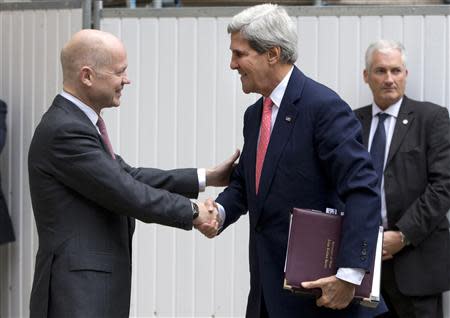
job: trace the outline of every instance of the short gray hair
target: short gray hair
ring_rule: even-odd
[[[259,53],[267,52],[271,47],[281,47],[281,62],[285,63],[294,64],[297,59],[297,36],[296,27],[292,20],[284,9],[275,4],[263,4],[251,7],[244,10],[233,17],[227,28],[228,33],[240,32],[243,37],[248,40],[251,47]]]
[[[393,50],[398,50],[401,54],[402,63],[406,68],[406,52],[404,47],[399,41],[381,39],[370,44],[366,51],[365,58],[365,66],[367,71],[369,72],[372,64],[373,56],[375,52],[387,53]]]

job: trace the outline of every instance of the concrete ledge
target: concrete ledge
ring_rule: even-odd
[[[401,16],[424,15],[430,15],[445,16],[450,15],[450,5],[402,6],[390,5],[388,6],[286,6],[288,13],[292,16]],[[230,17],[243,10],[244,7],[181,7],[177,8],[164,8],[160,9],[148,8],[129,9],[119,8],[109,8],[101,10],[100,14],[101,18],[132,17]]]

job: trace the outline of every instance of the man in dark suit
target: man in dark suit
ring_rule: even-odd
[[[96,30],[82,30],[74,35],[61,51],[63,74],[63,92],[57,96],[37,127],[30,146],[28,160],[31,197],[39,237],[39,241],[30,306],[30,317],[129,317],[131,279],[131,243],[136,219],[149,223],[156,223],[187,230],[206,221],[213,229],[217,224],[214,213],[209,212],[204,205],[187,199],[196,197],[201,187],[200,175],[205,174],[206,185],[225,185],[237,154],[221,165],[202,172],[195,169],[181,169],[166,171],[156,169],[131,167],[118,155],[113,152],[101,114],[102,108],[119,106],[122,88],[128,84],[126,51],[121,41],[111,34]]]
[[[0,244],[2,244],[14,241],[15,239],[14,233],[9,214],[8,209],[5,198],[3,192],[0,187]],[[0,99],[0,154],[3,149],[5,144],[6,138],[6,123],[7,105]]]
[[[239,72],[244,93],[259,93],[263,97],[246,110],[244,117],[244,145],[240,161],[230,180],[230,184],[218,197],[216,202],[221,215],[222,231],[249,210],[250,226],[249,259],[250,263],[250,288],[246,317],[327,317],[372,317],[378,312],[384,312],[384,303],[373,310],[351,303],[355,288],[360,283],[372,260],[379,223],[380,198],[376,188],[377,178],[368,154],[363,145],[358,122],[348,105],[333,91],[305,76],[294,64],[297,57],[297,41],[296,26],[283,8],[269,3],[248,8],[234,17],[228,26],[228,31],[231,35],[231,68]],[[342,236],[337,263],[339,269],[336,275],[302,283],[305,288],[321,288],[322,296],[317,299],[295,295],[283,289],[284,267],[288,237],[290,217],[293,207],[321,210],[325,211],[327,207],[345,211]]]
[[[363,126],[363,137],[364,143],[373,155],[378,143],[377,129],[384,133],[382,152],[378,165],[380,170],[382,203],[381,213],[385,229],[384,242],[384,260],[382,268],[382,292],[390,310],[384,317],[421,318],[438,318],[443,316],[442,307],[442,292],[450,288],[450,244],[449,223],[446,215],[450,208],[450,124],[448,112],[446,108],[427,102],[418,102],[405,96],[406,81],[408,73],[405,62],[405,51],[403,45],[395,41],[379,40],[368,47],[366,54],[366,67],[364,71],[364,79],[373,93],[373,103],[355,111]]]

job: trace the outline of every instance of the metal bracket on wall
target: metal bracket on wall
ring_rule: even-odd
[[[103,8],[103,1],[101,0],[94,0],[93,7],[93,28],[96,29],[100,29],[100,13]]]

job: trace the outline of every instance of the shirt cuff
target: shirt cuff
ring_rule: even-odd
[[[226,216],[226,214],[223,206],[220,204],[216,202],[216,203],[218,207],[219,221],[219,225],[218,229],[221,230],[223,226]]]
[[[204,168],[198,168],[197,171],[199,186],[199,192],[204,192],[206,187],[206,169]]]
[[[339,268],[337,272],[336,277],[340,279],[351,283],[356,285],[360,285],[363,279],[365,274],[365,270],[364,269],[356,268]]]

